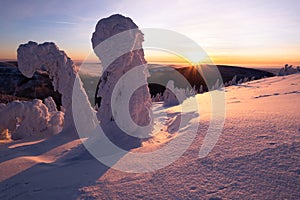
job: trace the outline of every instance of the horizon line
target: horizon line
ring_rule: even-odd
[[[266,67],[266,68],[273,67],[277,68],[280,67],[285,67],[283,66],[287,64],[295,66],[293,67],[299,66],[299,64],[294,64],[294,62],[287,63],[283,63],[283,61],[281,64],[277,63],[271,63],[273,62],[267,63],[268,62],[258,63],[250,63],[252,62],[247,63],[245,62],[241,63],[237,63],[233,61],[231,62],[224,62],[201,63],[204,64],[223,65],[231,66],[248,67],[259,67],[257,68]],[[186,65],[191,66],[196,65],[186,61],[172,60],[153,60],[149,59],[151,60],[149,61],[146,60],[148,64],[154,64],[173,65]],[[98,60],[93,60],[73,59],[71,60],[75,63],[73,64],[80,63],[81,63],[85,61],[87,63],[96,64],[96,63],[100,64],[102,63]],[[17,62],[17,59],[15,58],[0,58],[0,62]]]

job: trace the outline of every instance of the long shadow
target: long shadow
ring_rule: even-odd
[[[71,150],[65,155],[52,163],[39,163],[5,180],[0,183],[0,199],[54,199],[76,199],[80,194],[80,188],[94,184],[109,168],[101,163],[90,154],[85,148],[83,144],[82,144]],[[47,150],[43,149],[34,154],[38,155]],[[50,147],[54,148],[60,144],[56,144]],[[60,142],[64,144],[67,140]],[[54,141],[51,138],[48,142]],[[41,143],[36,145],[40,147]],[[46,149],[49,150],[50,146]]]
[[[5,150],[10,154],[3,154],[5,153],[0,151],[0,163],[16,158],[22,156],[38,156],[51,150],[57,147],[67,143],[74,140],[79,139],[77,133],[73,131],[72,133],[67,133],[63,132],[45,139],[45,140],[34,144],[18,146],[19,147],[11,148],[9,151]],[[9,148],[14,145],[21,145],[22,143],[33,142],[35,141],[29,139],[30,140],[23,140],[17,141],[13,143],[6,144],[1,148]],[[43,138],[40,138],[36,140],[37,141]]]
[[[0,199],[72,199],[76,199],[81,195],[80,190],[82,188],[100,184],[99,178],[103,176],[110,168],[101,163],[90,154],[86,149],[84,144],[80,144],[70,150],[64,155],[55,161],[53,162],[42,161],[38,160],[38,163],[6,179],[0,183]],[[64,133],[54,136],[36,144],[20,147],[16,147],[10,150],[11,154],[5,156],[0,160],[2,162],[23,156],[41,156],[45,153],[69,142],[73,141],[79,137],[74,137]],[[105,147],[105,143],[101,141],[95,140],[92,136],[89,140],[94,147],[101,145]],[[118,155],[117,158],[111,162],[111,166],[120,160],[125,154]],[[100,152],[109,156],[115,153],[110,151],[109,148],[104,148],[108,151]],[[195,116],[190,117],[192,118],[187,118],[186,124]]]

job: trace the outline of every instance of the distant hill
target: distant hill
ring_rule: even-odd
[[[5,66],[12,66],[17,67],[18,65],[17,61],[8,61],[4,62],[0,62],[0,67]]]
[[[148,79],[150,92],[152,96],[158,93],[164,93],[165,87],[155,83],[161,82],[165,85],[170,80],[174,80],[176,87],[181,88],[187,88],[186,79],[191,86],[199,90],[201,85],[202,85],[204,91],[208,91],[207,86],[202,76],[195,67],[179,67],[171,66],[171,68],[167,66],[153,64],[149,64],[149,71],[151,75]],[[219,71],[222,78],[219,82],[224,84],[232,80],[235,75],[237,81],[244,78],[248,77],[249,79],[254,78],[254,80],[260,79],[266,77],[271,77],[276,75],[273,73],[261,70],[249,68],[221,65],[216,65]],[[202,69],[209,73],[211,66],[209,65]],[[215,79],[217,78],[212,76],[211,79]],[[213,80],[215,82],[218,80]]]
[[[37,98],[38,99],[43,99],[50,96],[54,99],[58,107],[58,109],[61,104],[61,94],[54,90],[51,79],[49,78],[49,74],[45,71],[39,71],[35,72],[33,78],[28,78],[23,75],[17,67],[17,62],[14,61],[10,62],[0,62],[0,88],[1,100],[0,102],[5,103],[15,100],[25,100]],[[14,96],[14,98],[11,97]]]

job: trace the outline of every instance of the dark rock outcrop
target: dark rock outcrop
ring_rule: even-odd
[[[16,62],[3,63],[3,61],[0,65],[0,94],[7,95],[15,96],[14,100],[19,98],[23,100],[26,99],[30,100],[33,99],[40,99],[42,100],[50,96],[52,97],[59,108],[61,104],[61,94],[54,90],[49,74],[45,71],[40,70],[34,73],[33,78],[28,78],[21,73],[17,66]]]
[[[31,99],[20,97],[18,97],[10,95],[0,94],[0,103],[8,104],[7,103],[17,100],[20,101],[30,101]]]
[[[58,92],[54,91],[54,90],[50,77],[49,79],[49,74],[45,71],[40,70],[40,71],[35,72],[33,78],[28,78],[23,75],[19,70],[16,62],[12,64],[11,62],[7,63],[2,62],[0,65],[0,94],[7,95],[15,96],[18,98],[33,99],[37,98],[42,100],[50,96],[53,98],[59,108],[61,104],[61,96]]]

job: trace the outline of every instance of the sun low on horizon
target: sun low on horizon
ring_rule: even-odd
[[[78,0],[66,2],[63,6],[60,1],[44,2],[31,0],[18,2],[12,1],[2,1],[0,23],[2,27],[0,31],[1,35],[0,60],[16,60],[16,50],[20,44],[30,41],[36,41],[40,43],[47,41],[53,41],[74,60],[83,61],[93,53],[90,41],[96,24],[99,19],[118,13],[133,19],[141,29],[146,28],[159,28],[175,31],[188,37],[201,46],[215,64],[221,64],[247,66],[280,67],[287,63],[297,66],[300,65],[300,2],[295,0],[281,1],[270,1],[266,0],[260,1],[198,1],[193,0],[183,1],[142,1],[128,0],[113,2],[107,0],[101,1],[87,1],[83,3]],[[183,60],[173,55],[145,50],[146,59],[150,63],[157,63],[180,64]],[[97,61],[96,55],[92,60]]]

